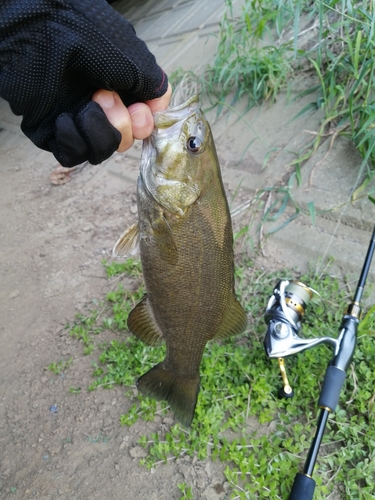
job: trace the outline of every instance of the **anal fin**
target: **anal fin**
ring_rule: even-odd
[[[222,322],[219,329],[214,338],[217,339],[221,339],[225,338],[242,333],[243,333],[247,326],[247,318],[246,314],[238,300],[234,294],[232,294],[229,301],[228,305],[224,314]]]

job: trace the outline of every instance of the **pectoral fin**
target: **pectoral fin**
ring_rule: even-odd
[[[243,333],[246,328],[247,324],[247,319],[246,314],[242,307],[237,299],[234,294],[231,297],[223,318],[223,320],[217,333],[214,338],[217,339],[221,338],[221,339],[225,338],[242,333]]]
[[[113,256],[127,256],[127,257],[136,255],[139,251],[139,226],[137,221],[128,228],[120,237],[115,244],[112,252]]]
[[[152,230],[156,247],[162,259],[169,264],[176,264],[178,260],[178,252],[176,244],[173,235],[172,231],[167,221],[161,212],[160,215],[152,220]]]
[[[129,330],[139,339],[148,345],[155,346],[160,344],[163,339],[162,333],[157,324],[152,313],[147,296],[145,296],[129,314],[127,325]]]

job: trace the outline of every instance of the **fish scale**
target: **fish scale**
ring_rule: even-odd
[[[160,400],[167,400],[178,421],[187,426],[192,423],[200,385],[199,368],[206,343],[210,340],[223,338],[243,332],[247,324],[246,315],[236,297],[234,287],[233,237],[230,215],[211,129],[200,108],[198,98],[194,96],[182,105],[154,114],[155,129],[151,137],[144,141],[137,191],[138,222],[123,234],[115,245],[114,253],[123,255],[133,251],[138,240],[146,292],[145,296],[129,315],[128,329],[141,340],[151,345],[166,341],[166,355],[164,360],[139,378],[137,385],[142,393]]]

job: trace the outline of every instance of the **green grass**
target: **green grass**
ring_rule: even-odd
[[[324,108],[325,118],[318,132],[316,142],[320,142],[324,134],[337,135],[344,135],[350,138],[357,148],[363,159],[362,170],[370,167],[370,176],[375,166],[375,113],[374,60],[373,56],[375,39],[374,37],[375,21],[374,2],[370,1],[356,2],[338,0],[329,2],[317,1],[313,2],[313,11],[320,21],[318,34],[315,46],[311,50],[301,50],[301,56],[307,57],[313,71],[316,75],[318,80],[318,95],[314,106]]]
[[[316,406],[326,367],[332,355],[329,347],[321,346],[287,359],[288,376],[296,395],[292,400],[278,400],[277,395],[281,382],[276,361],[267,360],[262,344],[266,326],[263,319],[264,308],[278,280],[294,273],[271,273],[257,270],[251,261],[243,261],[236,269],[237,291],[250,319],[249,330],[243,336],[219,343],[211,342],[206,346],[201,367],[201,387],[195,417],[190,430],[176,424],[141,437],[139,442],[147,451],[147,456],[139,462],[149,468],[185,455],[218,460],[225,464],[225,475],[232,488],[232,499],[287,499],[295,475],[304,463],[315,429],[318,410]],[[315,500],[327,499],[335,491],[343,499],[367,500],[373,498],[373,486],[375,478],[375,428],[374,423],[375,373],[373,367],[375,356],[375,306],[368,313],[360,325],[358,343],[336,413],[330,418],[314,475],[317,482]],[[85,348],[92,345],[90,352],[96,361],[90,390],[100,387],[109,388],[116,384],[124,386],[133,403],[129,411],[119,417],[119,425],[130,426],[139,419],[153,421],[156,415],[172,417],[166,404],[157,402],[141,395],[134,397],[132,389],[135,379],[164,357],[164,347],[150,349],[126,331],[126,320],[130,310],[144,293],[138,277],[138,286],[131,293],[119,285],[96,310],[86,316],[79,315],[74,324],[69,326],[71,334],[82,342]],[[344,308],[350,298],[345,287],[327,273],[315,277],[312,273],[298,278],[322,294],[323,301],[313,300],[307,311],[304,334],[311,336],[337,336]],[[139,271],[139,265],[133,263],[106,265],[107,272],[116,278],[116,273]],[[184,498],[194,498],[194,485],[180,483],[179,488]],[[99,335],[109,328],[119,337],[104,344]]]
[[[186,483],[179,483],[178,486],[182,494],[181,500],[182,499],[193,499],[194,497],[193,498],[192,488],[187,486]]]
[[[291,42],[275,42],[270,35],[270,26],[275,25],[282,29],[281,24],[288,23],[291,19],[293,12],[290,8],[282,9],[282,14],[275,9],[275,2],[270,1],[248,0],[244,1],[239,15],[234,16],[231,0],[226,0],[227,9],[221,22],[219,35],[217,52],[213,65],[207,68],[204,75],[204,89],[210,98],[215,97],[218,102],[218,110],[220,111],[227,96],[231,94],[231,105],[245,95],[249,108],[266,100],[275,98],[279,91],[285,84],[292,71],[290,55],[293,51],[293,46]],[[269,43],[264,41],[265,36]],[[284,16],[289,19],[282,19]]]
[[[65,371],[71,364],[73,360],[71,356],[67,361],[63,360],[61,360],[57,362],[52,362],[47,368],[51,371],[56,374],[59,374]]]
[[[305,111],[323,107],[325,116],[313,145],[308,151],[311,155],[327,132],[338,135],[345,135],[351,138],[364,160],[363,166],[375,167],[375,83],[373,54],[375,46],[375,10],[373,1],[352,2],[351,0],[316,1],[288,0],[243,0],[238,13],[234,14],[231,0],[226,0],[227,8],[220,25],[217,53],[213,65],[207,67],[203,75],[203,90],[221,110],[230,95],[231,105],[246,95],[249,107],[276,97],[280,89],[285,87],[290,77],[309,74],[316,76],[316,82],[309,91],[314,93],[315,97]],[[307,39],[309,33],[313,34]]]

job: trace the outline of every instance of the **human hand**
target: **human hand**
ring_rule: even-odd
[[[52,152],[62,166],[71,167],[88,160],[92,164],[101,163],[117,150],[124,151],[132,142],[133,138],[143,138],[145,133],[151,133],[153,107],[159,98],[161,103],[169,102],[167,78],[144,43],[136,37],[134,27],[103,0],[30,0],[26,2],[18,0],[1,0],[0,5],[0,95],[9,102],[14,113],[23,116],[21,127],[24,132],[38,147]],[[109,98],[108,91],[113,97],[115,105],[107,108],[103,102]],[[126,112],[131,116],[124,119]]]
[[[119,152],[123,152],[130,148],[133,144],[135,139],[144,139],[152,133],[154,126],[153,113],[164,110],[168,107],[172,92],[171,84],[168,84],[168,88],[166,93],[162,97],[147,101],[144,103],[136,103],[126,107],[117,93],[101,89],[94,94],[92,100],[100,105],[110,123],[120,132],[122,137],[121,142],[117,150]]]

